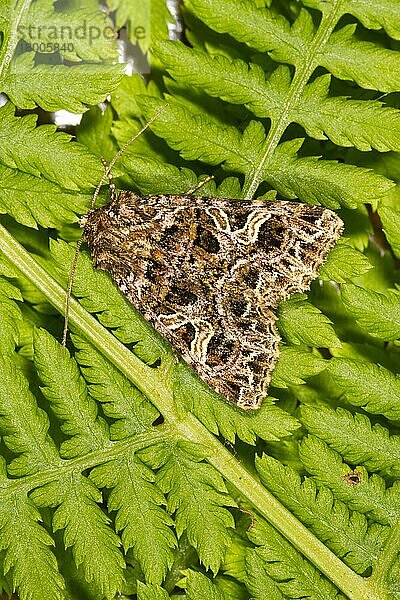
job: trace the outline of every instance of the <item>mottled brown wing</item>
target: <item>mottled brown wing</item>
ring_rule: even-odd
[[[139,196],[131,192],[122,192],[116,201],[92,212],[86,218],[85,233],[95,266],[107,270],[125,295],[164,336],[205,381],[220,393],[244,408],[257,408],[266,395],[272,372],[279,353],[279,339],[273,311],[277,303],[293,293],[305,291],[342,231],[342,222],[333,212],[319,207],[290,202],[245,201],[187,196]]]

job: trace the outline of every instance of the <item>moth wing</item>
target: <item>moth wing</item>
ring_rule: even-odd
[[[320,207],[291,202],[244,201],[190,196],[138,196],[130,192],[122,192],[115,202],[88,215],[85,231],[95,265],[108,271],[127,297],[205,380],[220,393],[244,408],[257,408],[265,396],[279,352],[279,335],[276,328],[273,310],[279,302],[294,293],[306,291],[342,231],[342,222],[333,212]]]

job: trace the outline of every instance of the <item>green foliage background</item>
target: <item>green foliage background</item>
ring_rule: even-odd
[[[151,25],[139,43],[152,68],[148,83],[140,75],[125,76],[114,38],[74,39],[74,47],[52,52],[51,27],[83,23],[110,28],[113,22],[94,1],[54,3],[50,0],[0,0],[0,84],[9,101],[0,108],[0,274],[0,430],[1,436],[0,515],[1,584],[6,594],[16,590],[22,599],[96,599],[133,596],[145,600],[185,597],[192,600],[276,600],[291,598],[370,600],[400,598],[400,547],[400,390],[399,375],[400,301],[398,260],[400,256],[400,109],[400,4],[393,0],[302,0],[184,0],[185,42],[168,41],[167,22],[173,21],[164,0],[114,0],[108,4],[118,28],[129,22],[132,42],[137,19]],[[230,405],[202,383],[119,293],[105,274],[93,270],[88,252],[81,252],[74,286],[69,353],[60,344],[67,278],[79,232],[77,220],[88,208],[93,190],[102,175],[101,155],[110,161],[117,150],[163,106],[149,130],[130,146],[114,169],[118,187],[148,193],[184,193],[209,173],[216,177],[201,190],[202,195],[242,198],[295,198],[339,211],[346,230],[307,295],[296,295],[278,307],[282,351],[269,394],[261,409],[248,414]],[[63,109],[85,114],[74,137],[45,122],[48,112]],[[45,24],[50,51],[38,53],[29,48],[29,25]],[[110,103],[98,107],[110,95]]]

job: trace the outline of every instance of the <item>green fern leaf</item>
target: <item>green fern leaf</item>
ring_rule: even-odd
[[[2,180],[2,188],[0,192],[0,212],[11,216],[20,223],[26,226],[35,228],[39,225],[43,227],[60,227],[66,223],[77,221],[76,213],[82,213],[90,201],[90,196],[83,194],[77,194],[61,187],[45,179],[24,173],[17,169],[13,169],[0,165],[0,176]]]
[[[331,491],[323,487],[317,491],[315,481],[306,478],[302,483],[298,473],[288,466],[284,466],[271,457],[264,455],[261,459],[257,459],[256,464],[257,470],[265,486],[288,508],[339,556],[357,572],[362,573],[378,561],[381,548],[388,536],[390,530],[376,524],[369,528],[365,516],[356,512],[350,514],[345,504],[339,501],[335,501]]]
[[[355,360],[343,358],[332,358],[329,362],[329,372],[335,381],[343,391],[345,397],[350,404],[363,407],[365,411],[375,414],[381,414],[391,420],[400,420],[400,379],[382,366]]]
[[[375,521],[387,525],[393,524],[398,520],[400,511],[399,488],[399,481],[395,482],[391,488],[386,489],[384,480],[377,475],[368,476],[367,471],[362,467],[356,467],[354,472],[358,474],[360,482],[355,484],[346,480],[346,476],[352,475],[353,471],[347,464],[343,463],[340,456],[319,439],[309,436],[302,440],[299,450],[299,455],[307,471],[315,478],[319,485],[324,485],[331,489],[337,499],[343,500],[350,508],[365,514]]]
[[[178,538],[185,532],[191,545],[195,547],[204,566],[211,569],[214,573],[218,571],[225,553],[229,538],[228,528],[234,528],[233,517],[225,507],[236,505],[234,501],[229,497],[222,479],[216,470],[202,461],[207,452],[203,449],[194,446],[187,442],[176,445],[170,444],[158,452],[158,461],[162,461],[162,465],[158,472],[157,482],[168,498],[168,508],[171,513],[175,513],[175,519]]]
[[[104,100],[106,95],[105,91],[115,88],[123,76],[123,69],[121,65],[83,64],[75,67],[71,77],[71,68],[64,65],[56,65],[40,64],[34,67],[34,53],[26,52],[13,61],[9,71],[1,82],[3,91],[7,94],[14,104],[22,108],[31,109],[38,105],[45,110],[52,111],[63,109],[78,113],[85,112],[87,104],[96,104]]]
[[[253,550],[248,550],[246,557],[246,567],[247,575],[246,584],[248,589],[251,594],[251,600],[265,600],[265,598],[274,598],[274,600],[284,600],[285,597],[275,582],[267,573],[264,567],[264,562],[263,557]]]
[[[304,127],[308,135],[317,139],[329,138],[332,142],[340,146],[353,146],[362,151],[368,151],[374,148],[382,152],[398,149],[400,141],[400,112],[384,105],[378,101],[352,100],[346,97],[329,97],[329,89],[331,81],[330,75],[323,75],[305,87],[301,100],[301,104],[297,111],[294,120]]]
[[[14,476],[20,476],[35,473],[52,465],[58,465],[60,460],[58,453],[54,444],[47,434],[49,423],[47,415],[43,410],[38,408],[35,398],[29,389],[28,382],[12,360],[0,356],[2,376],[0,388],[1,428],[4,442],[12,452],[19,455],[8,464],[8,472]]]
[[[367,290],[352,284],[347,284],[341,287],[341,295],[344,305],[356,320],[359,325],[371,335],[383,340],[397,340],[400,336],[400,293],[396,290],[387,289],[386,293],[381,293],[371,290]]]
[[[362,464],[371,472],[384,472],[397,478],[400,473],[400,437],[396,435],[389,435],[388,429],[377,423],[372,425],[367,416],[359,413],[353,414],[342,408],[333,409],[322,405],[315,406],[303,405],[300,412],[301,421],[308,431],[323,440],[331,447],[342,455],[344,459],[353,464]],[[357,436],[354,436],[354,431],[357,431]]]
[[[197,600],[200,598],[207,598],[207,600],[228,600],[224,593],[205,576],[200,573],[188,570],[185,574],[186,575],[185,579],[187,588],[186,591],[186,597],[190,600]]]
[[[307,202],[314,203],[324,197],[324,204],[330,208],[338,208],[342,205],[354,209],[360,202],[375,201],[393,186],[388,180],[368,170],[348,165],[339,165],[333,161],[321,161],[316,157],[298,158],[297,153],[304,140],[292,140],[278,145],[270,164],[258,174],[288,199],[298,197]],[[191,115],[180,103],[171,101],[168,105],[168,112],[163,112],[153,125],[153,131],[165,139],[171,147],[179,151],[182,157],[188,160],[199,160],[214,165],[221,163],[225,169],[241,172],[252,177],[259,171],[259,165],[266,150],[265,139],[265,130],[259,122],[251,121],[242,134],[233,126],[221,126],[202,115]],[[155,98],[144,97],[140,101],[144,114],[149,119],[166,104]],[[195,140],[207,138],[207,145],[199,147]],[[179,130],[171,126],[177,122],[181,123]]]
[[[101,493],[91,482],[80,474],[71,472],[55,481],[33,491],[31,495],[36,504],[43,507],[56,507],[53,518],[53,527],[54,531],[62,529],[65,548],[71,547],[76,566],[82,568],[86,581],[95,582],[103,597],[112,598],[121,590],[124,578],[123,573],[125,562],[119,549],[120,541],[118,537],[110,526],[110,520],[97,504],[102,500]]]
[[[32,501],[23,494],[10,492],[2,498],[0,516],[1,531],[0,546],[5,553],[3,567],[6,574],[10,572],[12,576],[12,585],[13,591],[17,591],[21,600],[43,600],[43,598],[51,598],[55,600],[65,600],[65,583],[58,571],[56,558],[50,548],[55,543],[44,527],[39,524],[42,519]]]
[[[398,259],[400,256],[400,238],[399,234],[400,228],[400,223],[398,189],[397,187],[389,191],[387,195],[382,198],[378,208],[379,217],[381,219],[384,232],[393,252]]]
[[[144,585],[143,583],[139,581],[137,591],[137,596],[138,600],[168,600],[170,597],[164,589],[157,585],[148,584]]]
[[[19,289],[15,287],[5,279],[1,277],[0,282],[0,327],[2,334],[0,337],[0,351],[5,356],[11,355],[19,338],[19,329],[22,319],[22,315],[19,308],[14,300],[23,300]]]
[[[38,330],[34,338],[35,354],[35,365],[39,376],[43,384],[42,392],[50,404],[53,411],[62,423],[61,428],[64,434],[71,437],[62,443],[60,451],[63,458],[72,458],[84,455],[92,450],[104,448],[109,445],[108,427],[104,420],[98,416],[96,403],[88,395],[87,388],[74,359],[68,356],[67,352],[46,330]]]
[[[176,547],[176,540],[170,526],[174,525],[172,520],[161,506],[166,503],[164,496],[154,484],[155,477],[152,471],[148,468],[135,456],[131,455],[96,467],[91,471],[90,478],[97,486],[102,487],[112,488],[108,500],[108,507],[110,511],[117,511],[116,520],[116,531],[122,531],[122,541],[125,552],[132,547],[134,557],[139,563],[147,581],[151,583],[161,583],[165,577],[168,569],[172,566],[173,558],[172,548]]]
[[[286,388],[291,385],[299,385],[304,383],[304,380],[317,374],[324,370],[327,366],[326,361],[317,355],[313,354],[302,348],[284,346],[281,350],[278,362],[274,370],[271,383],[274,386],[281,388]],[[293,364],[296,364],[296,371],[293,370]]]
[[[179,168],[174,165],[160,162],[150,158],[145,158],[136,156],[132,157],[126,156],[123,161],[126,167],[126,171],[143,194],[168,193],[184,193],[196,186],[197,182],[197,178],[194,172],[187,168]],[[154,176],[157,180],[156,184],[154,181]]]
[[[257,519],[251,528],[249,535],[250,539],[258,548],[248,551],[247,560],[254,561],[252,557],[253,552],[257,557],[255,561],[263,563],[263,567],[268,576],[277,582],[279,590],[283,593],[284,597],[299,597],[303,596],[315,599],[333,600],[338,597],[338,592],[332,584],[321,576],[315,569],[312,564],[303,559],[292,546],[288,544],[285,539],[272,533],[271,527],[264,519]]]
[[[1,140],[0,160],[5,166],[31,174],[37,177],[43,176],[65,188],[72,190],[79,190],[95,185],[103,173],[100,162],[82,145],[70,142],[71,136],[61,132],[57,132],[55,125],[44,125],[36,128],[37,115],[28,115],[24,117],[14,117],[14,107],[9,103],[0,108]],[[62,162],[58,159],[62,155]]]
[[[38,105],[47,110],[65,109],[84,113],[87,104],[96,104],[105,99],[110,90],[117,86],[122,76],[122,66],[112,63],[117,61],[117,47],[114,30],[111,22],[106,15],[92,6],[68,10],[57,6],[58,11],[53,9],[53,3],[49,0],[42,0],[32,3],[9,5],[4,13],[1,23],[2,31],[2,45],[0,53],[0,87],[18,107],[29,109]],[[75,62],[74,69],[59,63],[61,57]],[[91,62],[91,64],[80,64],[81,58]],[[43,55],[47,55],[51,59],[43,62]],[[94,62],[106,59],[110,64]]]
[[[154,422],[160,415],[156,408],[147,400],[145,396],[126,379],[117,368],[113,365],[99,352],[81,337],[74,335],[72,339],[75,347],[78,351],[75,355],[86,380],[90,385],[90,394],[94,399],[102,404],[104,414],[113,421],[110,426],[110,439],[115,440],[122,440],[128,436],[147,431],[151,429]]]
[[[375,6],[366,0],[348,0],[341,5],[340,9],[341,13],[354,15],[366,28],[378,30],[384,28],[389,35],[396,39],[400,39],[400,34],[399,21],[400,13],[399,6],[392,0],[383,0],[379,6],[379,11],[374,10]],[[309,7],[325,11],[326,5],[324,0],[304,0],[303,4]]]
[[[287,67],[279,66],[266,80],[266,74],[260,66],[252,62],[248,63],[238,59],[232,60],[222,55],[212,55],[188,48],[181,43],[166,42],[157,46],[157,52],[169,74],[180,83],[199,86],[208,94],[234,104],[243,104],[257,116],[274,118],[278,115],[290,89],[290,72]],[[304,127],[308,135],[317,139],[329,138],[335,143],[342,146],[353,146],[364,151],[375,148],[380,151],[395,150],[400,147],[400,112],[377,102],[351,100],[345,97],[329,98],[330,75],[323,75],[305,87],[297,107],[293,107],[290,118]]]
[[[168,30],[167,23],[173,20],[167,3],[159,0],[152,0],[147,2],[120,0],[109,0],[108,5],[110,9],[116,11],[116,24],[117,28],[127,27],[127,31],[130,39],[133,44],[138,44],[143,53],[147,53],[157,41],[164,39],[168,39]]]
[[[340,346],[340,342],[337,337],[331,325],[331,321],[314,306],[306,301],[306,297],[300,294],[296,294],[279,306],[279,314],[278,327],[285,339],[292,344],[303,344],[308,346],[325,347],[331,347]]]
[[[363,202],[376,203],[376,199],[384,195],[392,186],[388,180],[371,171],[350,165],[339,165],[334,161],[324,161],[314,157],[299,158],[296,153],[302,145],[303,139],[281,143],[277,148],[265,177],[283,196],[290,198],[298,197],[309,203],[319,203],[323,197],[323,204],[329,208],[336,209],[342,206],[346,208],[355,208]]]
[[[71,61],[78,62],[82,60],[96,62],[102,59],[115,59],[117,45],[113,23],[105,14],[98,10],[91,10],[86,7],[78,9],[54,11],[53,0],[39,0],[29,6],[29,11],[18,27],[18,36],[30,45],[50,43],[50,49],[57,42],[61,56]]]
[[[358,40],[355,34],[357,25],[350,24],[333,33],[330,38],[320,60],[320,65],[326,67],[336,78],[355,81],[362,88],[378,90],[385,92],[393,92],[398,90],[400,86],[400,58],[398,52],[387,49],[374,43]]]
[[[300,50],[302,40],[296,38],[290,30],[290,24],[283,16],[274,14],[263,7],[259,8],[256,3],[248,0],[224,0],[218,3],[219,11],[217,15],[213,10],[213,0],[188,0],[186,4],[189,10],[209,27],[220,33],[228,33],[237,40],[261,52],[269,51],[275,60],[289,61],[290,57]],[[307,31],[305,35],[313,32]]]
[[[366,273],[373,268],[369,260],[363,253],[356,250],[346,243],[345,237],[342,242],[337,244],[329,254],[325,264],[319,269],[319,277],[324,280],[331,280],[340,283],[344,283]]]

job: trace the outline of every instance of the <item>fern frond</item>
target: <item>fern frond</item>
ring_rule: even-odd
[[[3,32],[0,54],[0,88],[19,107],[29,109],[39,106],[48,111],[63,109],[84,113],[88,104],[97,104],[105,99],[110,90],[117,86],[122,77],[123,67],[117,64],[117,47],[111,22],[104,13],[85,7],[77,10],[53,11],[53,2],[46,0],[40,2],[10,5],[5,13],[1,24]],[[42,64],[37,59],[42,53],[50,55],[53,59],[53,64],[48,63]],[[69,60],[75,61],[74,69],[63,64],[57,64],[62,56]],[[76,33],[80,27],[89,29],[84,35]],[[92,60],[92,64],[80,64],[81,59]],[[93,64],[103,59],[109,60],[109,64],[103,63]]]
[[[53,531],[63,529],[63,540],[66,549],[71,547],[73,556],[76,566],[82,568],[86,581],[95,583],[103,597],[110,598],[114,597],[122,587],[125,562],[119,549],[121,542],[110,525],[110,519],[101,509],[98,505],[102,499],[101,493],[90,480],[78,473],[71,472],[33,491],[31,495],[36,504],[42,507],[56,507],[53,517]]]
[[[296,294],[286,301],[280,306],[279,313],[278,326],[282,334],[287,341],[293,344],[303,344],[308,346],[325,347],[331,347],[340,346],[340,342],[337,337],[331,325],[331,321],[314,306],[306,300],[305,296],[300,294]]]
[[[357,572],[363,573],[377,561],[382,547],[388,536],[389,529],[377,524],[369,526],[366,517],[362,514],[355,512],[350,514],[345,504],[339,501],[335,501],[331,491],[323,487],[318,490],[314,481],[308,478],[301,481],[299,474],[291,468],[283,465],[271,457],[265,455],[256,462],[257,470],[265,486],[288,508],[339,556]]]
[[[276,60],[278,56],[282,59],[288,59],[299,48],[301,41],[290,35],[290,24],[283,16],[274,14],[270,11],[260,7],[256,3],[245,0],[224,0],[218,3],[219,11],[218,16],[213,10],[213,0],[188,0],[186,4],[187,8],[209,27],[220,33],[228,33],[237,40],[261,52],[270,51]]]
[[[117,30],[127,26],[127,31],[130,39],[133,44],[138,44],[143,53],[147,53],[157,41],[164,39],[168,39],[168,23],[172,23],[173,19],[167,3],[159,0],[153,0],[150,2],[141,2],[137,0],[132,1],[124,0],[109,0],[108,5],[110,9],[116,11],[116,22]],[[151,60],[151,56],[147,57]]]
[[[117,531],[122,531],[121,537],[125,552],[132,547],[134,557],[139,563],[147,581],[151,583],[160,583],[164,580],[168,569],[172,566],[173,556],[172,550],[177,544],[174,534],[170,528],[174,523],[162,506],[166,501],[159,488],[154,485],[155,475],[135,455],[121,457],[118,461],[113,461],[96,467],[91,471],[90,478],[97,486],[111,488],[110,494],[108,498],[108,507],[110,511],[117,511],[115,522]]]
[[[146,397],[125,378],[117,368],[113,365],[99,352],[82,338],[77,335],[72,335],[74,346],[78,351],[75,355],[86,380],[90,385],[90,394],[96,401],[101,403],[104,414],[113,421],[110,425],[110,439],[115,440],[121,440],[130,435],[147,431],[151,428],[153,423],[160,415],[156,408],[148,401]]]
[[[59,465],[60,459],[56,448],[48,433],[49,421],[45,412],[37,406],[36,399],[30,391],[27,381],[12,359],[0,357],[1,366],[0,407],[1,421],[0,425],[4,442],[11,452],[19,455],[8,464],[8,472],[16,477],[35,473],[52,465]]]
[[[62,188],[48,180],[24,173],[17,169],[13,169],[0,165],[0,176],[2,180],[2,188],[0,192],[0,213],[9,215],[22,224],[29,227],[35,228],[39,225],[43,227],[60,227],[66,223],[71,223],[77,220],[76,214],[84,212],[90,201],[90,197],[85,194],[78,194]]]
[[[107,105],[104,111],[98,106],[93,107],[83,115],[77,134],[77,141],[88,149],[93,155],[100,157],[104,157],[109,163],[118,150],[117,145],[111,133],[111,129],[113,121],[113,112],[111,106]]]
[[[166,590],[157,585],[151,584],[147,584],[145,585],[139,581],[137,591],[137,596],[138,600],[169,600],[170,596],[168,594]]]
[[[342,408],[333,409],[323,405],[316,406],[302,405],[300,415],[300,419],[309,432],[323,440],[331,447],[341,454],[343,458],[353,464],[363,465],[371,472],[383,472],[394,477],[398,477],[400,473],[400,437],[396,435],[389,435],[389,430],[378,423],[373,425],[366,415],[357,413],[353,414]],[[357,436],[354,436],[354,431],[357,431]]]
[[[285,600],[286,596],[282,593],[274,580],[269,576],[264,567],[264,560],[258,553],[251,549],[246,556],[246,563],[247,577],[246,584],[248,589],[251,594],[251,600],[263,600],[267,597],[276,600]]]
[[[327,368],[327,362],[316,354],[311,353],[303,348],[286,346],[283,346],[276,366],[274,370],[271,382],[272,385],[279,388],[286,388],[292,385],[299,385],[305,382],[304,380],[319,373]],[[296,364],[296,371],[293,370],[293,364]]]
[[[277,118],[280,112],[290,88],[290,70],[286,67],[280,66],[267,77],[260,65],[238,59],[231,60],[223,55],[210,55],[195,49],[188,48],[181,43],[166,42],[157,47],[157,52],[169,74],[180,83],[199,86],[206,93],[230,103],[244,105],[258,117]],[[317,139],[331,139],[335,144],[343,146],[354,146],[360,150],[367,151],[375,148],[380,151],[396,150],[400,148],[400,111],[384,106],[382,102],[354,100],[345,97],[329,97],[331,77],[327,74],[317,78],[311,83],[306,85],[300,98],[289,114],[291,121],[299,123],[306,131],[308,135]]]
[[[60,447],[61,456],[66,459],[82,456],[88,452],[103,449],[110,445],[108,427],[104,419],[98,416],[96,403],[89,397],[84,379],[80,373],[75,360],[69,356],[66,350],[45,330],[37,330],[34,337],[35,358],[35,367],[43,385],[41,389],[55,414],[62,423],[61,428],[64,434],[69,437]]]
[[[368,290],[352,284],[345,284],[341,289],[341,294],[342,300],[346,308],[355,319],[360,326],[373,336],[386,341],[395,340],[400,337],[400,292],[393,289],[389,289],[384,293],[377,292],[373,290]]]
[[[325,51],[321,57],[320,64],[326,68],[336,77],[340,79],[355,81],[358,85],[366,89],[379,90],[383,92],[393,92],[398,90],[400,86],[400,77],[399,73],[400,59],[398,52],[384,48],[376,43],[361,41],[355,34],[357,25],[350,24],[345,26],[332,34],[327,44]],[[394,78],[392,69],[396,70]]]
[[[1,353],[5,356],[9,356],[13,352],[19,337],[19,329],[22,319],[22,315],[19,308],[14,300],[22,300],[21,291],[1,276],[0,281],[0,327],[2,334],[0,337],[0,347]],[[0,271],[4,270],[0,265]]]
[[[349,244],[344,237],[340,243],[338,243],[329,254],[328,258],[324,265],[319,270],[319,276],[322,280],[329,281],[334,281],[338,283],[344,283],[360,276],[372,269],[373,267],[367,257],[361,252],[356,250]]]
[[[292,140],[277,147],[269,165],[260,172],[260,176],[287,198],[300,198],[306,202],[315,203],[320,198],[324,198],[324,205],[330,208],[348,207],[355,208],[359,203],[374,202],[391,188],[392,184],[385,178],[369,170],[349,165],[339,165],[333,161],[322,161],[315,157],[300,158],[296,155],[304,140]],[[153,131],[165,139],[172,148],[179,151],[182,157],[188,160],[199,160],[214,165],[221,163],[225,169],[253,175],[260,170],[258,166],[265,151],[265,130],[259,122],[251,121],[242,134],[233,126],[221,127],[202,115],[192,115],[181,105],[177,102],[170,101],[166,109],[152,127]],[[165,104],[158,99],[145,97],[142,105],[143,111],[148,119]],[[171,126],[177,121],[181,124],[179,131]]]
[[[197,177],[193,171],[184,167],[178,167],[174,165],[157,161],[148,157],[144,158],[139,156],[126,156],[123,161],[129,176],[143,194],[166,193],[176,193],[177,191],[183,194],[197,185]],[[154,176],[157,180],[157,183],[154,182]]]
[[[268,576],[276,582],[279,590],[286,596],[290,597],[303,596],[315,599],[321,599],[331,600],[338,597],[338,592],[329,581],[321,577],[320,573],[316,571],[312,564],[301,557],[299,553],[280,536],[272,533],[271,527],[264,519],[257,519],[253,524],[249,532],[249,538],[258,548],[248,551],[246,561],[260,565],[260,561]],[[257,555],[254,560],[252,554]]]
[[[378,212],[381,220],[384,232],[393,252],[398,259],[400,256],[400,238],[399,233],[400,229],[399,210],[400,205],[399,201],[397,188],[395,188],[383,197],[378,208]]]
[[[3,565],[4,573],[11,575],[13,591],[17,591],[21,600],[43,600],[44,595],[55,600],[65,600],[65,583],[58,570],[56,558],[51,549],[54,543],[48,532],[40,523],[42,519],[38,510],[30,499],[20,490],[18,492],[2,494],[0,516],[1,533],[0,540],[0,547],[4,552],[4,561]],[[6,482],[3,472],[2,477],[2,484]]]
[[[288,198],[298,197],[313,204],[323,197],[325,206],[338,209],[341,205],[354,208],[362,202],[373,201],[385,194],[393,186],[387,179],[369,170],[349,165],[339,165],[333,161],[322,161],[315,157],[298,157],[297,153],[303,143],[301,139],[285,142],[278,146],[268,166],[260,168],[267,146],[265,130],[259,121],[251,121],[242,134],[234,126],[220,125],[200,114],[191,114],[179,102],[170,101],[167,108],[153,124],[152,129],[156,134],[164,138],[172,148],[179,150],[182,157],[188,160],[200,160],[212,165],[221,164],[226,169],[246,174],[250,178],[258,177],[267,181],[284,196]],[[166,104],[155,98],[144,97],[140,103],[147,120]],[[206,144],[198,146],[197,139],[207,140]],[[181,123],[178,131],[173,125],[177,122]]]
[[[95,105],[105,99],[105,91],[117,86],[123,75],[122,66],[94,65],[82,65],[74,69],[74,77],[71,78],[70,67],[63,65],[40,65],[34,66],[34,53],[24,53],[13,62],[9,72],[2,80],[2,89],[16,105],[26,109],[31,109],[38,105],[48,111],[63,109],[77,113],[81,113],[87,110],[86,103]],[[88,95],[88,82],[90,91]],[[43,89],[47,90],[45,95]]]
[[[29,115],[22,117],[14,117],[14,107],[8,102],[0,110],[0,119],[2,135],[1,140],[0,161],[6,166],[38,177],[43,176],[64,188],[76,191],[94,186],[103,173],[100,162],[84,146],[76,143],[71,143],[71,136],[62,132],[57,132],[55,125],[44,125],[36,127],[37,115]],[[64,159],[60,163],[60,156]]]
[[[367,28],[377,30],[384,28],[388,34],[395,39],[400,39],[399,19],[400,15],[399,5],[391,0],[383,0],[379,6],[379,11],[374,10],[374,5],[363,1],[355,1],[350,0],[343,3],[339,10],[343,16],[345,14],[350,14],[354,16]],[[325,11],[326,7],[324,0],[304,0],[303,4],[309,7]]]
[[[196,600],[199,598],[207,598],[207,600],[229,600],[221,590],[215,585],[208,578],[202,574],[194,571],[189,570],[185,572],[185,577],[186,597],[190,600]]]
[[[353,470],[341,460],[340,455],[330,448],[323,441],[311,436],[302,439],[299,450],[299,455],[306,470],[314,477],[317,482],[330,488],[336,497],[346,503],[351,509],[365,514],[374,520],[385,525],[393,524],[397,522],[400,513],[399,482],[395,482],[392,487],[386,489],[385,482],[380,476],[376,475],[369,477],[365,468],[357,466],[354,472],[359,474],[359,483],[348,482],[345,477],[353,474]]]
[[[346,224],[346,231],[345,242],[351,244],[356,249],[363,252],[368,246],[370,240],[370,236],[373,232],[372,226],[366,206],[359,205],[356,209],[342,209],[341,214]],[[385,201],[387,195],[390,195],[391,191],[389,191],[386,196],[382,197],[381,203]]]
[[[86,61],[97,62],[103,59],[115,59],[117,45],[113,22],[104,12],[86,7],[72,9],[62,6],[60,10],[54,10],[53,0],[38,0],[30,5],[27,15],[18,26],[19,38],[31,45],[39,42],[44,44],[58,42],[60,55],[66,59],[75,62]]]
[[[388,419],[396,421],[400,419],[400,379],[388,370],[381,366],[361,361],[343,358],[332,358],[329,362],[329,372],[335,381],[343,391],[344,396],[349,403],[356,406],[362,406],[366,412],[383,415]]]
[[[175,521],[178,538],[185,532],[191,545],[195,547],[204,566],[216,573],[221,565],[229,539],[229,533],[228,528],[234,528],[234,521],[232,516],[225,507],[237,505],[228,495],[222,478],[214,468],[202,461],[207,455],[207,450],[186,442],[175,445],[171,444],[158,451],[158,456],[152,456],[150,460],[157,460],[160,467],[157,476],[157,482],[168,498],[168,508],[171,513],[175,513]],[[156,449],[149,449],[145,455],[149,461],[149,453]]]

